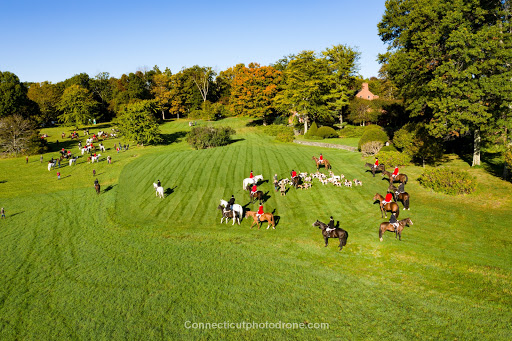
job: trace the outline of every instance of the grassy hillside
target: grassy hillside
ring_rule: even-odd
[[[196,151],[183,142],[188,121],[170,122],[162,127],[166,143],[157,147],[133,147],[118,154],[111,149],[103,156],[113,155],[114,163],[87,164],[82,158],[76,166],[61,168],[61,181],[38,160],[10,159],[0,161],[0,205],[6,208],[7,218],[0,225],[0,340],[28,339],[219,339],[424,339],[510,339],[509,321],[512,317],[511,262],[512,240],[508,224],[512,217],[510,193],[511,185],[491,176],[482,169],[471,169],[459,159],[451,159],[447,166],[468,169],[480,180],[476,194],[458,198],[429,192],[415,181],[423,169],[411,166],[402,170],[411,180],[406,189],[411,195],[411,211],[400,211],[400,218],[411,217],[415,225],[405,228],[401,243],[389,232],[381,243],[378,238],[380,211],[371,199],[376,192],[384,194],[388,182],[365,172],[360,154],[341,150],[331,150],[275,142],[240,118],[213,123],[232,126],[237,130],[236,141],[226,147]],[[260,186],[270,197],[263,207],[280,217],[276,230],[249,230],[250,221],[244,218],[242,225],[220,224],[219,200],[235,195],[237,202],[255,211],[241,185],[251,170],[269,180]],[[285,198],[274,193],[271,178],[275,172],[281,177],[289,176],[291,169],[312,172],[316,169],[311,157],[322,152],[331,163],[335,173],[363,180],[363,187],[349,189],[322,185],[316,180],[311,190],[290,190]],[[186,329],[185,322],[268,322],[329,323],[329,330],[311,329]],[[349,233],[347,246],[339,253],[335,239],[325,249],[320,230],[311,226],[317,218],[327,223],[331,214]],[[159,178],[168,194],[165,199],[156,198],[151,184]],[[94,192],[92,170],[96,170],[103,192],[98,196]],[[48,131],[49,135],[60,135],[59,127]],[[120,140],[105,142],[108,149]]]

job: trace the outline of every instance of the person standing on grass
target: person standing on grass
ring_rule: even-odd
[[[40,163],[44,162],[43,161],[43,155],[41,155],[40,158]]]
[[[26,164],[28,164],[28,154],[26,157]]]
[[[278,177],[276,173],[274,176],[274,177],[273,181],[275,189],[275,191],[278,191]]]
[[[5,211],[3,207],[2,207],[0,211],[1,214],[1,218],[5,219],[6,218],[5,213]]]
[[[94,168],[93,171],[93,178],[96,174],[96,172]]]
[[[59,180],[60,180],[61,173],[59,172],[57,172],[58,181]]]

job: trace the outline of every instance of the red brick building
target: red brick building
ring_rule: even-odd
[[[362,88],[356,95],[356,97],[364,99],[371,100],[377,99],[380,97],[376,95],[375,95],[369,91],[369,88],[368,83],[362,83]]]

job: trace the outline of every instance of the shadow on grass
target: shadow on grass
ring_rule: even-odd
[[[104,190],[104,194],[105,193],[113,189],[116,185],[111,185],[107,186]]]
[[[11,215],[9,215],[9,217],[13,217],[20,214],[24,213],[26,211],[20,211],[22,212],[17,212]]]
[[[175,186],[172,188],[169,187],[165,189],[164,194],[166,196],[168,196],[176,191],[174,190],[179,186]]]
[[[176,142],[180,142],[178,141],[183,138],[187,135],[187,132],[185,131],[179,131],[174,133],[168,134],[161,134],[162,140],[159,144],[160,145],[168,145]]]

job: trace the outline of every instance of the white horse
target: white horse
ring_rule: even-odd
[[[243,216],[243,208],[242,206],[238,204],[234,204],[233,207],[233,211],[237,213],[239,218],[238,219]],[[220,201],[221,206],[225,207],[223,208],[228,208],[228,202],[222,199]],[[233,219],[233,224],[231,225],[234,225],[235,221],[235,219]],[[240,224],[239,220],[238,222]]]
[[[258,175],[251,178],[245,178],[243,181],[243,189],[246,190],[247,190],[247,186],[250,184],[257,184],[258,182],[263,180],[263,176],[262,175]]]
[[[73,163],[76,163],[77,158],[71,158],[69,161],[69,166],[72,166]]]
[[[164,198],[164,190],[162,186],[159,186],[155,183],[153,183],[153,186],[156,191],[156,196],[161,197],[159,198]]]
[[[92,156],[91,159],[91,163],[92,163],[96,162],[94,161],[99,162],[99,157],[100,159],[101,154],[97,154],[97,156]]]
[[[104,152],[105,150],[104,144],[103,146],[100,142],[99,146],[100,150]]]
[[[52,171],[50,170],[55,167],[56,163],[56,162],[51,163],[50,161],[48,164],[48,171]]]

